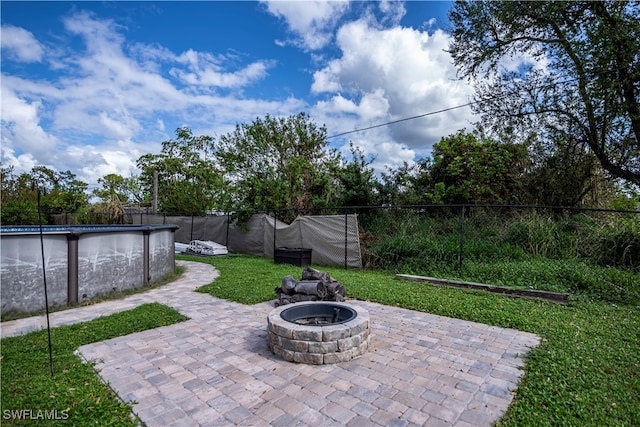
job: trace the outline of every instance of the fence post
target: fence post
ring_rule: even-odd
[[[151,277],[150,276],[150,241],[151,227],[147,227],[147,228],[143,230],[142,235],[143,233],[143,284],[146,285],[150,282]]]
[[[226,245],[228,250],[229,248],[229,238],[230,220],[230,214],[231,213],[227,212],[227,217],[226,234],[226,238],[225,247]]]
[[[459,264],[458,268],[459,270],[459,274],[462,274],[463,261],[464,253],[464,231],[465,211],[465,207],[463,204],[461,208],[460,229],[460,236],[459,259]]]
[[[276,228],[277,216],[278,211],[276,210],[274,210],[273,231],[273,258],[275,263],[276,249],[277,245],[276,238],[277,226]]]
[[[344,210],[345,214],[344,218],[345,222],[345,231],[344,248],[345,252],[344,253],[344,267],[346,271],[348,268],[348,211],[346,206]]]
[[[191,220],[190,235],[190,241],[193,241],[193,235],[194,219],[194,215],[192,212],[191,216]]]
[[[72,230],[67,236],[67,264],[68,262],[67,271],[67,304],[72,305],[78,303],[78,248],[79,234]]]

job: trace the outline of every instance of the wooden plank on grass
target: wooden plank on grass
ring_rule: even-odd
[[[475,289],[516,297],[535,299],[542,299],[557,303],[568,304],[569,294],[548,291],[524,289],[518,289],[479,283],[450,280],[421,276],[402,274],[396,274],[395,278],[420,282],[427,282],[434,285],[470,289]]]

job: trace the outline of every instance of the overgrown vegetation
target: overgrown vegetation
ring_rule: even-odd
[[[59,424],[79,426],[100,425],[136,426],[139,422],[131,417],[131,407],[120,401],[108,385],[102,383],[90,364],[83,363],[73,352],[83,345],[133,333],[168,325],[188,319],[169,307],[156,303],[140,305],[134,309],[74,325],[51,329],[54,375],[50,373],[47,330],[35,332],[22,336],[2,339],[0,351],[2,363],[1,389],[3,425],[20,425]],[[57,416],[58,420],[54,421],[23,419],[27,415],[20,410],[31,410],[31,416],[38,417],[38,411],[45,411],[52,416]],[[23,420],[17,419],[21,413]]]
[[[561,213],[554,211],[531,210],[499,213],[481,209],[467,210],[464,225],[464,247],[462,269],[460,263],[461,218],[436,206],[432,211],[380,210],[363,217],[362,225],[367,231],[362,235],[364,267],[392,272],[459,279],[513,287],[546,290],[571,293],[575,297],[585,297],[608,302],[640,304],[640,215],[607,212]]]
[[[505,426],[574,425],[586,426],[617,425],[636,425],[640,417],[640,362],[637,356],[640,352],[640,316],[637,302],[625,305],[616,305],[600,301],[573,301],[566,305],[492,295],[484,292],[443,288],[394,279],[388,272],[348,270],[331,267],[320,267],[345,285],[349,297],[395,306],[535,333],[541,337],[541,345],[530,352],[526,360],[525,374],[517,390],[514,401],[498,425]],[[274,264],[271,260],[247,256],[207,258],[184,258],[212,263],[222,273],[215,282],[199,290],[213,295],[247,304],[269,300],[275,297],[274,289],[285,275],[300,276],[300,267]]]

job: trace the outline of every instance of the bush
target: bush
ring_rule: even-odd
[[[566,213],[544,210],[501,212],[494,210],[474,208],[466,211],[464,227],[464,247],[462,269],[460,269],[460,215],[450,211],[446,214],[433,208],[429,211],[391,210],[380,211],[379,219],[369,218],[370,228],[361,234],[363,264],[367,268],[384,270],[396,273],[414,274],[480,282],[505,286],[564,292],[585,298],[625,304],[640,304],[640,228],[637,215],[622,216],[608,212]]]

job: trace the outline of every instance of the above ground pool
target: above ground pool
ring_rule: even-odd
[[[42,235],[49,306],[58,306],[77,303],[93,298],[129,289],[141,288],[147,283],[159,280],[175,270],[174,236],[177,225],[138,225],[42,226]],[[1,226],[0,231],[0,252],[1,314],[29,312],[45,309],[43,263],[40,230],[40,226]]]

